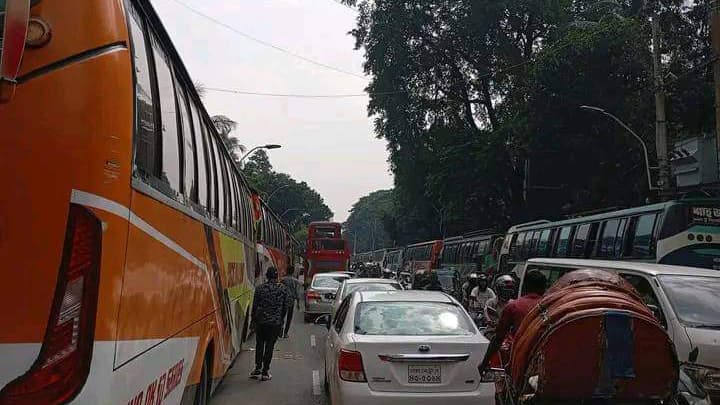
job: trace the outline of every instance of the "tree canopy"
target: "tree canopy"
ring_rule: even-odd
[[[362,197],[353,206],[350,211],[350,215],[344,224],[344,231],[349,241],[354,244],[353,247],[356,252],[364,252],[376,249],[395,246],[391,227],[394,222],[394,216],[396,212],[393,190],[379,190]]]
[[[311,221],[326,221],[333,217],[333,213],[325,203],[320,194],[303,181],[299,182],[287,174],[274,171],[267,154],[264,150],[259,150],[249,157],[243,169],[243,173],[253,188],[257,189],[270,208],[288,224],[298,240],[305,240],[307,233],[306,228]]]
[[[583,105],[599,106],[619,117],[644,138],[650,151],[654,151],[654,107],[649,15],[657,10],[662,28],[663,74],[667,76],[669,141],[702,134],[714,128],[712,90],[704,68],[712,60],[708,36],[707,18],[708,0],[689,3],[681,0],[639,1],[553,0],[343,0],[360,11],[353,34],[357,47],[365,50],[364,70],[370,76],[368,113],[374,120],[376,136],[386,140],[395,181],[395,220],[390,223],[401,243],[447,236],[481,228],[503,228],[514,222],[579,212],[604,207],[642,204],[651,195],[648,190],[640,144],[608,117],[579,107]]]

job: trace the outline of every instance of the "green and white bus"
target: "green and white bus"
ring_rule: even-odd
[[[572,257],[577,258],[633,260],[713,269],[720,270],[720,199],[683,199],[554,222],[543,220],[513,226],[508,231],[501,250],[500,261],[501,272],[508,273],[531,257]]]

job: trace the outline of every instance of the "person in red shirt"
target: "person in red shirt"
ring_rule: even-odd
[[[481,375],[485,372],[492,357],[499,349],[502,343],[507,336],[514,333],[519,327],[523,319],[540,300],[546,289],[547,279],[542,273],[536,270],[531,270],[525,276],[524,285],[524,295],[518,299],[510,301],[503,309],[496,329],[496,333],[489,345],[484,358],[478,369]]]

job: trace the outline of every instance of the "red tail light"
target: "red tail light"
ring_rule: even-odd
[[[4,10],[0,10],[0,12],[4,12],[4,24],[2,36],[2,47],[0,51],[0,101],[6,100],[12,97],[15,83],[19,70],[22,57],[24,50],[27,31],[29,20],[30,0],[6,0]]]
[[[101,223],[90,211],[80,206],[71,205],[65,239],[63,256],[51,311],[40,354],[27,373],[8,384],[0,393],[0,404],[55,404],[66,403],[76,396],[82,388],[88,376],[91,360],[98,295],[99,268],[101,245]]]
[[[361,354],[359,352],[342,349],[338,361],[338,366],[340,377],[343,381],[358,382],[366,382]]]
[[[307,291],[306,296],[307,300],[319,300],[321,299],[321,295],[318,292],[314,291]]]

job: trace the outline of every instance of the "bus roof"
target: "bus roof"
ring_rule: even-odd
[[[527,265],[544,265],[567,266],[600,269],[604,268],[609,269],[625,270],[639,272],[654,276],[661,275],[687,275],[711,277],[716,277],[720,278],[720,271],[701,268],[660,264],[643,262],[616,261],[606,260],[580,259],[535,258],[527,260]]]
[[[328,226],[339,227],[341,226],[341,224],[337,222],[323,221],[314,221],[309,224],[309,227]]]
[[[553,222],[546,220],[542,220],[515,225],[510,228],[507,233],[512,233],[527,230],[541,229],[545,228],[572,225],[580,223],[600,221],[611,218],[629,216],[649,212],[664,210],[671,206],[678,204],[690,204],[694,203],[718,205],[717,200],[708,198],[709,199],[697,199],[675,200],[637,207],[588,216],[562,220]]]
[[[410,248],[422,246],[432,244],[439,242],[442,242],[442,240],[433,240],[429,241],[421,242],[413,244],[407,246],[407,248]]]

